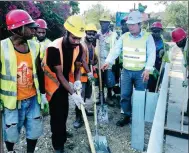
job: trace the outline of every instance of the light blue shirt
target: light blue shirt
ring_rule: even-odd
[[[154,41],[154,40],[151,34],[150,34],[146,42],[146,60],[145,69],[148,70],[152,71],[153,69],[154,63],[155,65],[156,53],[156,47]],[[123,50],[123,40],[126,33],[124,34],[116,41],[115,45],[108,55],[108,56],[105,61],[107,63],[112,64],[115,60],[121,53]],[[129,33],[129,38],[132,40],[141,39],[144,34],[144,33],[142,30],[138,36],[134,36],[130,34]]]

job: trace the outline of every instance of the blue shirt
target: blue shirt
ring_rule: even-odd
[[[147,40],[146,43],[146,55],[147,53],[146,57],[146,61],[145,68],[147,70],[151,70],[149,71],[153,70],[154,62],[155,64],[156,54],[156,48],[153,37],[151,36],[153,35],[149,35]],[[123,50],[123,40],[125,36],[126,32],[125,34],[123,34],[115,44],[115,45],[108,55],[108,56],[105,61],[107,63],[112,64],[114,61],[120,54]],[[141,31],[138,36],[133,36],[130,32],[129,34],[129,38],[132,40],[141,39],[144,34],[144,33],[145,32]]]

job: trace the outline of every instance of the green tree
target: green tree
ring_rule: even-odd
[[[40,0],[42,1],[3,1],[0,2],[0,39],[3,39],[10,36],[10,34],[7,30],[6,28],[5,17],[7,13],[11,10],[16,9],[22,9],[27,11],[32,17],[34,19],[40,18],[45,19],[48,25],[49,30],[47,32],[48,37],[53,40],[63,35],[65,31],[63,25],[64,22],[70,15],[79,13],[80,9],[79,8],[79,3],[76,1],[56,1],[58,2],[50,1],[44,1]]]
[[[172,2],[166,3],[166,7],[167,6],[165,11],[165,15],[162,21],[163,21],[163,24],[166,25],[171,24],[175,26],[176,27],[181,27],[185,29],[186,31],[188,27],[188,2],[186,1],[180,1],[174,2],[176,1]]]
[[[100,27],[99,20],[102,15],[102,14],[109,15],[110,15],[110,17],[113,21],[114,23],[115,19],[114,15],[112,15],[111,14],[110,10],[104,8],[104,6],[99,3],[96,4],[91,6],[91,8],[84,12],[84,15],[86,23],[92,23],[96,24],[97,28],[99,29]]]

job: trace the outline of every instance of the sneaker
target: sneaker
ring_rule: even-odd
[[[131,120],[130,121],[130,117],[126,116],[122,117],[121,118],[116,124],[118,126],[123,127],[125,125],[129,124]]]

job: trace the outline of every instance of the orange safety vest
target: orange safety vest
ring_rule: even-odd
[[[86,72],[83,66],[82,68],[81,66],[80,70],[81,74],[80,81],[83,82],[87,82],[88,81],[88,77]],[[84,50],[86,54],[86,62],[88,66],[89,62],[89,53],[87,44],[84,42],[85,43],[82,43],[83,48],[84,46]],[[95,70],[94,69],[93,67],[93,75],[96,79],[97,77],[97,75]],[[95,49],[93,46],[93,61],[94,59],[94,55]]]
[[[47,50],[45,53],[45,57],[43,58],[42,65],[44,72],[45,87],[46,97],[48,101],[50,101],[54,93],[59,87],[60,84],[57,78],[55,73],[51,71],[49,67],[46,62],[47,58],[48,51],[48,47]],[[49,46],[50,47],[54,47],[58,49],[59,49],[61,62],[62,71],[63,73],[63,54],[62,45],[63,37],[62,37],[53,41]],[[71,70],[69,74],[69,81],[73,83],[74,83],[74,72],[75,68],[74,64],[77,57],[79,53],[79,46],[77,46],[74,50],[73,54],[72,65]]]

